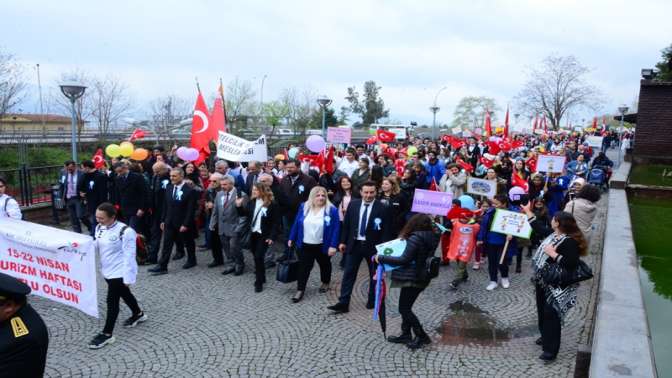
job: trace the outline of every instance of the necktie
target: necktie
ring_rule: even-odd
[[[364,203],[364,208],[365,206],[360,222],[360,228],[359,232],[360,236],[365,236],[367,215],[369,204]]]
[[[174,187],[173,195],[173,199],[176,200],[177,198],[177,186]]]
[[[225,192],[225,196],[223,205],[224,209],[227,205],[229,200],[229,192]]]

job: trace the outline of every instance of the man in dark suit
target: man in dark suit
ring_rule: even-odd
[[[157,162],[152,165],[153,176],[150,187],[150,201],[151,215],[150,238],[148,257],[147,262],[153,264],[157,263],[161,241],[163,233],[160,227],[162,219],[166,197],[165,193],[167,188],[170,183],[170,169],[165,163]]]
[[[108,190],[108,178],[106,175],[95,168],[95,164],[91,161],[87,160],[88,161],[83,161],[81,165],[84,172],[82,178],[78,184],[78,189],[81,196],[86,200],[86,211],[91,226],[89,227],[91,236],[94,236],[95,230],[97,223],[95,216],[96,210],[101,203],[108,202],[109,193]]]
[[[134,172],[130,172],[128,163],[124,162],[119,162],[114,165],[114,169],[116,176],[114,180],[113,203],[119,207],[121,213],[120,220],[139,233],[140,219],[144,216],[149,200],[149,192],[148,185],[142,175]]]
[[[362,199],[353,199],[348,206],[341,231],[339,249],[346,259],[339,300],[337,304],[327,307],[337,313],[343,313],[348,312],[351,295],[362,259],[366,260],[369,271],[369,288],[367,306],[370,310],[374,307],[375,285],[372,277],[375,271],[375,266],[370,257],[376,254],[375,245],[391,240],[391,221],[389,209],[385,204],[376,199],[376,182],[368,181],[362,184],[360,191]]]
[[[256,161],[250,161],[248,164],[246,171],[247,171],[247,175],[245,179],[245,184],[243,190],[248,197],[251,195],[251,191],[254,184],[258,181],[259,175],[261,172],[260,163]]]
[[[73,231],[77,233],[81,233],[81,223],[83,223],[91,230],[92,226],[85,214],[84,207],[78,186],[82,179],[83,173],[77,167],[75,161],[65,161],[64,168],[60,173],[59,188],[61,197],[68,211]]]
[[[163,249],[157,266],[147,271],[157,275],[167,273],[167,267],[174,244],[177,244],[177,249],[186,248],[187,252],[187,262],[183,265],[183,269],[188,269],[196,265],[195,242],[196,231],[195,218],[196,203],[198,194],[196,190],[191,187],[184,182],[184,172],[179,168],[173,168],[170,172],[170,183],[165,190],[165,201],[162,216],[162,221],[160,225],[163,232]]]
[[[289,160],[285,166],[287,174],[282,180],[280,186],[280,190],[283,196],[282,201],[277,201],[280,206],[281,213],[283,214],[284,235],[287,240],[297,212],[300,204],[306,201],[311,190],[316,184],[316,180],[300,171],[300,162],[297,160]]]

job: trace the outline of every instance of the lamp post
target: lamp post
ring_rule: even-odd
[[[624,105],[618,107],[618,111],[619,111],[621,115],[619,129],[617,134],[618,138],[618,165],[620,168],[621,160],[621,135],[623,127],[624,121],[624,117],[628,110],[628,106]]]
[[[69,83],[60,85],[61,92],[70,100],[71,104],[71,116],[72,120],[71,127],[71,148],[72,160],[77,163],[76,129],[77,127],[77,116],[76,112],[75,105],[76,100],[80,98],[84,94],[86,87],[75,83]]]
[[[326,139],[326,109],[332,102],[331,98],[330,100],[326,95],[323,95],[323,96],[317,99],[317,104],[318,103],[322,110],[322,132],[321,134],[324,139]]]
[[[436,140],[437,136],[436,123],[436,114],[440,109],[441,108],[437,106],[437,100],[440,93],[446,89],[447,89],[447,85],[438,90],[437,92],[434,99],[433,105],[429,108],[433,115],[432,137],[433,140]]]

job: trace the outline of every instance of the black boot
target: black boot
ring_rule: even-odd
[[[420,348],[431,343],[431,339],[425,332],[420,324],[416,325],[418,326],[413,326],[413,331],[416,336],[413,340],[406,344],[409,349],[416,350]]]
[[[407,344],[412,341],[411,328],[411,327],[403,323],[401,324],[402,331],[401,335],[397,336],[390,336],[387,338],[388,342],[395,343],[403,344]]]

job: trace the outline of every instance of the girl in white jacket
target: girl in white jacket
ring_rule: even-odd
[[[136,251],[136,243],[137,233],[131,228],[116,220],[116,210],[111,203],[103,203],[97,207],[95,218],[98,223],[95,232],[95,244],[100,257],[101,267],[101,272],[108,285],[106,322],[103,331],[94,337],[89,344],[89,348],[98,349],[115,341],[113,331],[119,312],[119,303],[122,298],[132,312],[132,316],[124,321],[124,326],[128,328],[135,327],[138,323],[146,321],[147,317],[140,308],[128,285],[135,284],[137,272]]]

